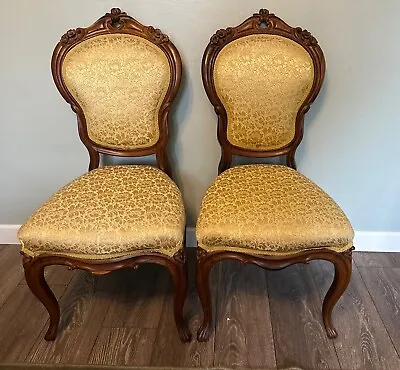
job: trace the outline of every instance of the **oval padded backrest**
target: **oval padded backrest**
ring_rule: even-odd
[[[82,108],[86,121],[88,136],[95,143],[110,148],[127,150],[131,149],[146,148],[156,144],[159,138],[159,110],[168,90],[170,82],[170,68],[167,57],[160,48],[143,38],[136,35],[112,33],[93,37],[78,44],[68,51],[62,66],[62,75],[65,85],[74,98]]]
[[[214,71],[214,81],[216,92],[227,112],[227,138],[230,143],[241,148],[255,150],[271,150],[283,147],[291,142],[294,138],[297,113],[311,91],[314,80],[314,67],[312,59],[308,52],[299,44],[287,38],[278,35],[264,34],[255,34],[239,38],[226,45],[219,53],[215,62]]]

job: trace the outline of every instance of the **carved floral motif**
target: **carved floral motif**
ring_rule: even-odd
[[[265,24],[266,26],[266,28],[273,25],[271,24],[270,18],[274,16],[274,14],[269,12],[269,10],[265,9],[260,9],[259,13],[254,14],[254,17],[258,17],[258,26]]]
[[[220,45],[225,43],[232,37],[234,33],[233,28],[230,27],[226,29],[221,29],[219,30],[211,37],[210,42],[211,44],[216,45]]]
[[[169,37],[167,35],[163,34],[161,30],[159,29],[155,29],[154,27],[150,26],[147,29],[147,33],[150,38],[151,38],[158,44],[164,43],[169,41]]]
[[[184,249],[183,248],[179,250],[174,254],[173,258],[183,263],[185,262],[186,258]]]
[[[108,13],[104,16],[112,18],[111,19],[111,26],[116,27],[120,27],[121,23],[121,16],[127,15],[126,14],[126,13],[121,11],[121,9],[119,8],[112,8],[110,11],[110,13]]]
[[[354,246],[349,249],[341,253],[343,255],[346,257],[351,259],[352,257],[352,252],[355,248]]]
[[[22,263],[24,267],[32,261],[32,257],[30,256],[29,256],[22,251],[20,251],[20,253],[22,256]]]
[[[263,21],[266,21],[268,19],[269,15],[270,15],[269,10],[265,9],[260,9],[259,12],[260,19]]]
[[[85,34],[84,29],[80,28],[76,28],[78,29],[71,29],[66,32],[61,38],[61,41],[62,43],[71,44],[83,38]]]
[[[283,26],[281,25],[282,21],[266,9],[260,9],[259,13],[256,13],[243,24],[235,28],[230,27],[225,29],[218,30],[210,39],[210,44],[214,46],[219,46],[227,44],[236,34],[240,34],[243,32],[248,32],[249,28],[265,29],[267,31],[271,29],[275,29],[280,30]],[[312,46],[319,43],[313,35],[310,32],[299,27],[297,27],[290,30],[290,31],[297,40],[307,46]],[[249,22],[252,22],[251,27]]]
[[[116,24],[120,23],[120,20],[121,16],[126,15],[126,12],[122,12],[121,9],[117,8],[112,8],[110,12],[110,13],[105,14],[111,18],[111,24]]]
[[[303,42],[307,45],[309,45],[309,46],[318,44],[318,42],[315,37],[314,38],[310,32],[299,27],[297,27],[293,29],[293,33],[295,37],[296,38]]]
[[[197,247],[197,258],[199,259],[203,258],[207,256],[207,251],[202,248],[198,246]]]

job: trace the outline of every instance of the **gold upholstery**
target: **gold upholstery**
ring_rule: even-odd
[[[256,254],[280,254],[285,255],[311,249],[324,247],[339,252],[345,251],[351,247],[354,234],[352,227],[340,207],[319,187],[300,173],[286,166],[270,165],[245,165],[232,168],[220,174],[208,190],[202,202],[196,232],[199,245],[207,251],[228,250],[247,252],[251,251]]]
[[[47,253],[87,259],[106,259],[146,252],[158,252],[171,256],[182,247],[185,221],[184,207],[179,189],[167,175],[160,170],[149,166],[107,166],[90,172],[76,179],[56,193],[35,212],[21,228],[18,235],[22,245],[22,251],[32,257]]]
[[[216,91],[227,112],[228,119],[227,136],[230,143],[241,148],[257,150],[269,150],[279,148],[291,142],[294,138],[296,117],[299,109],[307,97],[313,85],[314,77],[313,61],[307,51],[297,43],[289,39],[277,35],[257,34],[243,37],[227,44],[219,53],[214,66],[214,80]]]
[[[82,108],[86,119],[89,138],[94,142],[109,148],[126,149],[134,149],[153,146],[159,139],[158,112],[168,90],[170,81],[170,67],[166,56],[160,48],[148,41],[140,37],[126,34],[107,34],[88,39],[76,45],[67,54],[62,65],[62,75],[66,87]]]

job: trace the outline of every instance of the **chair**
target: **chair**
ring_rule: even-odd
[[[159,29],[142,25],[119,9],[114,8],[89,27],[69,30],[55,47],[51,64],[54,81],[60,93],[77,115],[79,135],[90,156],[89,172],[71,182],[56,193],[35,212],[19,230],[26,279],[28,286],[49,312],[50,324],[44,339],[51,341],[56,338],[60,317],[60,308],[44,277],[44,267],[51,265],[65,265],[72,269],[82,269],[100,276],[122,268],[137,268],[140,264],[152,263],[164,266],[171,272],[174,285],[174,316],[180,339],[185,342],[190,340],[190,334],[182,314],[187,285],[187,270],[184,239],[185,217],[183,201],[179,190],[172,180],[166,149],[168,138],[168,115],[180,84],[182,68],[180,56],[176,48]],[[155,154],[159,168],[142,165],[107,166],[99,168],[100,154],[131,157]]]
[[[306,30],[291,27],[268,10],[263,9],[236,27],[218,30],[211,38],[203,56],[202,75],[205,89],[218,117],[218,138],[222,153],[219,165],[219,175],[207,191],[202,201],[196,229],[198,243],[196,285],[203,308],[204,318],[197,334],[198,341],[205,341],[210,337],[212,310],[209,283],[209,274],[213,265],[221,260],[232,259],[270,269],[280,269],[296,263],[306,263],[315,259],[329,260],[335,267],[335,278],[324,300],[322,310],[324,324],[329,338],[338,336],[331,319],[333,307],[344,292],[349,282],[352,268],[353,230],[343,211],[323,190],[296,170],[295,152],[302,139],[304,116],[320,90],[325,72],[325,63],[323,53],[315,38]],[[252,157],[266,157],[286,156],[286,165],[253,164],[231,167],[233,155]]]

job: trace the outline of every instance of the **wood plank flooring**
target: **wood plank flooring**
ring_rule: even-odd
[[[167,271],[159,266],[147,265],[135,270],[123,270],[104,276],[95,276],[83,271],[69,271],[63,267],[50,267],[46,273],[49,284],[60,301],[62,316],[58,338],[54,343],[46,342],[43,337],[48,325],[47,312],[30,292],[24,280],[18,246],[0,246],[0,363],[17,363],[26,362],[54,364],[59,363],[105,365],[248,368],[271,369],[297,368],[304,369],[400,369],[400,253],[354,253],[352,280],[346,292],[334,310],[334,322],[339,334],[338,339],[330,340],[326,337],[321,318],[322,301],[333,277],[333,268],[328,262],[315,261],[308,265],[295,265],[281,271],[265,271],[255,266],[244,266],[235,261],[223,262],[213,268],[211,282],[214,314],[214,330],[208,342],[183,344],[179,341],[173,319],[172,283]],[[190,249],[191,257],[189,291],[184,311],[194,335],[203,315],[194,285],[194,249]]]

